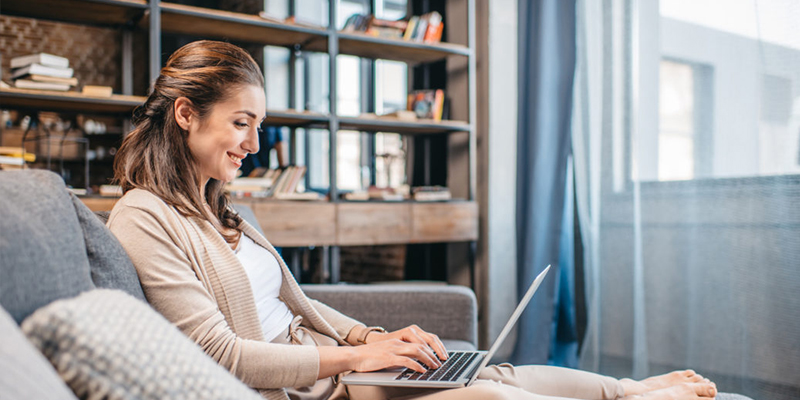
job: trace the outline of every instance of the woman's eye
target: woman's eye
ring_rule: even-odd
[[[246,123],[239,122],[235,122],[235,125],[238,127],[243,128],[248,127],[250,126]]]

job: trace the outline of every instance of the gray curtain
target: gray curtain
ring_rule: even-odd
[[[565,195],[570,192],[571,175],[567,173],[571,146],[570,126],[572,107],[573,77],[575,65],[575,2],[571,0],[520,0],[519,5],[519,106],[517,188],[517,220],[518,294],[523,295],[534,278],[547,264],[552,264],[551,271],[519,321],[517,343],[513,361],[517,364],[548,363],[566,364],[558,360],[550,360],[551,356],[570,352],[549,348],[574,341],[574,316],[570,285],[573,268],[571,205],[573,200]]]
[[[800,18],[799,2],[708,0],[701,8],[687,1],[577,0],[577,65],[575,77],[573,139],[577,202],[585,255],[588,327],[581,355],[581,368],[613,376],[638,378],[689,367],[715,381],[722,392],[738,392],[759,400],[800,399],[800,161],[800,40],[796,23]]]

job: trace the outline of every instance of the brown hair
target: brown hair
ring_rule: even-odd
[[[223,190],[223,183],[212,178],[205,187],[205,196],[215,218],[203,206],[203,199],[198,186],[198,173],[195,160],[188,146],[188,132],[177,124],[174,114],[174,103],[177,98],[184,97],[190,100],[193,110],[201,120],[207,116],[214,105],[229,98],[234,91],[244,86],[252,85],[264,87],[264,79],[259,67],[250,55],[242,49],[229,43],[203,40],[190,43],[180,48],[170,56],[156,81],[145,103],[134,110],[133,121],[135,128],[124,139],[114,159],[114,170],[115,180],[125,192],[135,188],[147,190],[178,210],[182,215],[198,217],[211,221],[221,233],[226,228],[237,229],[235,234],[222,234],[228,242],[236,239],[241,218],[229,208],[230,201]]]

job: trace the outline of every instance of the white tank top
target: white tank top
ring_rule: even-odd
[[[284,302],[279,299],[279,294],[282,281],[282,275],[280,266],[275,256],[266,249],[260,246],[247,236],[242,234],[235,252],[238,258],[244,267],[252,289],[258,314],[265,340],[269,343],[288,327],[293,319],[293,315]]]

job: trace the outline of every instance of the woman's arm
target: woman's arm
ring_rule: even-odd
[[[176,218],[167,214],[160,215],[158,207],[145,209],[129,206],[114,210],[108,224],[127,252],[135,266],[149,303],[220,364],[249,386],[257,388],[273,388],[307,386],[316,382],[319,369],[319,354],[314,347],[280,345],[244,339],[235,334],[225,319],[214,297],[206,288],[210,284],[202,271],[195,271],[191,265],[199,263],[198,254],[194,254],[183,231],[170,227],[177,222],[163,223],[167,218]]]

